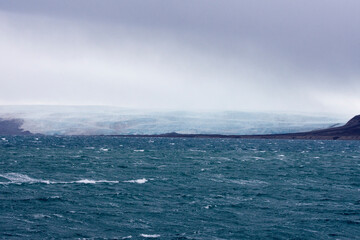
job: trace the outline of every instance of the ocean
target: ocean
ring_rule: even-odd
[[[272,140],[168,138],[128,138],[99,136],[89,137],[27,136],[23,137],[2,137],[0,141],[0,239],[7,239],[293,239],[360,239],[360,141]]]

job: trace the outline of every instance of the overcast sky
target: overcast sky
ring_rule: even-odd
[[[127,0],[52,0],[34,1],[24,0],[10,1],[0,0],[0,104],[110,105],[133,108],[201,110],[289,111],[342,113],[351,115],[360,113],[360,0],[269,0],[263,1],[243,0]]]

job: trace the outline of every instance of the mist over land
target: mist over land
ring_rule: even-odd
[[[129,109],[116,107],[96,106],[0,106],[0,118],[5,119],[22,119],[22,123],[21,128],[32,133],[36,133],[49,135],[112,135],[135,134],[161,134],[173,132],[185,134],[270,134],[298,132],[330,127],[336,125],[340,125],[344,123],[348,120],[347,116],[325,115],[318,114],[284,113],[251,112],[229,111],[204,111],[200,112],[184,111],[165,111]]]

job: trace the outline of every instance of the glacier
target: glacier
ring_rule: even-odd
[[[187,134],[263,134],[290,133],[325,128],[340,125],[346,122],[348,116],[343,116],[324,114],[286,113],[254,112],[230,111],[180,111],[146,110],[134,109],[106,106],[44,106],[40,105],[32,106],[0,106],[0,118],[5,119],[22,119],[23,123],[22,128],[28,132],[49,135],[110,135],[133,134],[160,134],[172,132]]]

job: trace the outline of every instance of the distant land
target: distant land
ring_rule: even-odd
[[[185,134],[171,133],[155,135],[114,135],[121,137],[157,137],[180,138],[226,138],[249,139],[297,139],[320,140],[360,140],[360,115],[357,115],[350,120],[343,126],[311,131],[305,132],[282,134],[253,135],[232,135],[210,134]]]
[[[21,119],[7,119],[9,120],[1,119],[0,117],[0,135],[6,136],[9,135],[30,135],[32,134],[28,131],[24,131],[21,127],[23,123],[23,120]]]
[[[324,140],[360,140],[360,115],[357,115],[348,121],[345,125],[338,127],[334,127],[318,130],[303,132],[294,133],[276,134],[254,135],[233,135],[211,134],[183,134],[174,132],[170,133],[160,134],[139,134],[117,135],[101,135],[104,136],[129,137],[152,137],[175,138],[226,138],[249,139],[301,139]],[[23,130],[21,127],[23,123],[23,119],[0,119],[0,135],[4,136],[13,135],[32,135],[32,133],[28,131]]]
[[[10,106],[2,105],[0,108],[0,119],[6,120],[19,119],[23,122],[21,129],[35,134],[50,135],[65,135],[69,136],[78,135],[156,135],[175,132],[181,134],[210,134],[233,135],[261,135],[295,133],[342,126],[353,116],[328,113],[273,112],[220,111],[200,111],[135,109],[106,106],[56,106],[48,105]]]

